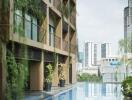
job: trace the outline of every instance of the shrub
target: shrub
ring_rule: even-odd
[[[122,83],[122,92],[124,96],[128,97],[132,97],[132,76],[130,76],[126,78]]]
[[[77,77],[78,81],[86,81],[95,82],[99,82],[103,79],[102,78],[96,75],[95,74],[91,75],[87,73],[81,73],[83,74],[78,74]]]

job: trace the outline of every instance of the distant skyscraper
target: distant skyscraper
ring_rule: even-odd
[[[85,48],[85,53],[84,51],[85,55],[85,67],[89,66],[88,65],[88,61],[89,51],[88,47],[89,49],[89,43],[87,41],[85,44],[84,50]]]
[[[106,58],[106,44],[101,44],[101,58]]]
[[[129,23],[129,7],[126,7],[124,10],[124,38],[127,38],[128,31]]]
[[[124,8],[124,38],[129,39],[131,42],[132,40],[132,0],[128,0],[128,7]],[[132,52],[132,50],[130,51],[129,51],[126,49],[125,48],[125,52]]]
[[[101,58],[105,58],[110,56],[110,50],[109,43],[103,43],[105,44],[101,44]]]
[[[84,53],[83,52],[79,52],[79,62],[82,63],[83,63],[84,55]]]
[[[87,42],[85,43],[84,52],[85,63],[85,67],[95,66],[94,65],[96,66],[97,64],[97,44],[95,44],[91,42]]]
[[[94,65],[97,65],[97,44],[94,44]]]

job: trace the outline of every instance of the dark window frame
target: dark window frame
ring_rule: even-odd
[[[30,32],[31,38],[28,39],[30,39],[38,42],[39,40],[39,25],[38,27],[39,23],[39,20],[34,16],[30,14],[30,13],[25,13],[25,11],[17,9],[15,9],[14,12],[14,24],[15,26],[17,22],[16,22],[15,18],[17,17],[21,17],[22,21],[22,25],[24,32],[24,37],[26,35],[25,30],[25,21],[28,21],[28,19],[26,19],[25,15],[26,17],[26,14],[29,16],[30,16],[31,20],[32,21],[29,21],[31,25],[31,34]],[[37,28],[37,40],[34,40],[33,37],[33,26],[34,24]],[[33,20],[35,17],[37,21],[37,25],[33,23]],[[18,11],[16,10],[21,11],[21,15],[23,16],[21,16],[15,12]],[[14,27],[14,33],[15,31],[17,34],[17,31],[19,35],[19,33]],[[27,38],[28,38],[28,37],[27,36]]]

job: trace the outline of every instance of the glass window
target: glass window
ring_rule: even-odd
[[[22,11],[18,10],[15,10],[15,22],[14,31],[19,34],[23,34],[22,33],[24,34],[23,28],[23,24]]]
[[[34,19],[31,15],[27,14],[23,14],[23,12],[19,10],[15,10],[15,12],[14,16],[15,14],[14,19],[15,26],[14,29],[15,33],[17,33],[21,35],[22,36],[24,36],[30,39],[37,41],[38,39],[38,29],[37,18],[34,17]]]
[[[36,18],[32,18],[32,39],[36,41],[37,41],[38,28],[37,25],[37,19]]]
[[[53,26],[49,25],[49,44],[50,46],[54,46],[54,36],[55,28]]]
[[[25,14],[25,37],[27,37],[31,39],[31,17],[27,14]]]

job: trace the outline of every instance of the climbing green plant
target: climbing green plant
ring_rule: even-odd
[[[7,64],[7,72],[6,81],[7,79],[6,86],[6,93],[5,97],[6,95],[6,100],[22,100],[24,91],[24,88],[25,84],[24,84],[27,78],[28,72],[27,64],[26,61],[22,60],[22,63],[21,61],[17,63],[14,56],[12,52],[8,50],[7,52],[7,56],[6,60]]]
[[[55,49],[56,43],[55,36],[56,38],[56,27],[58,23],[58,21],[56,17],[53,13],[51,13],[51,17],[55,26],[54,37],[54,54],[53,55],[54,59],[53,70],[55,69],[57,62],[57,54]]]
[[[44,18],[45,14],[43,11],[42,6],[43,2],[42,4],[42,0],[14,0],[14,3],[15,9],[24,10],[26,12],[30,12],[40,20],[42,20]]]

